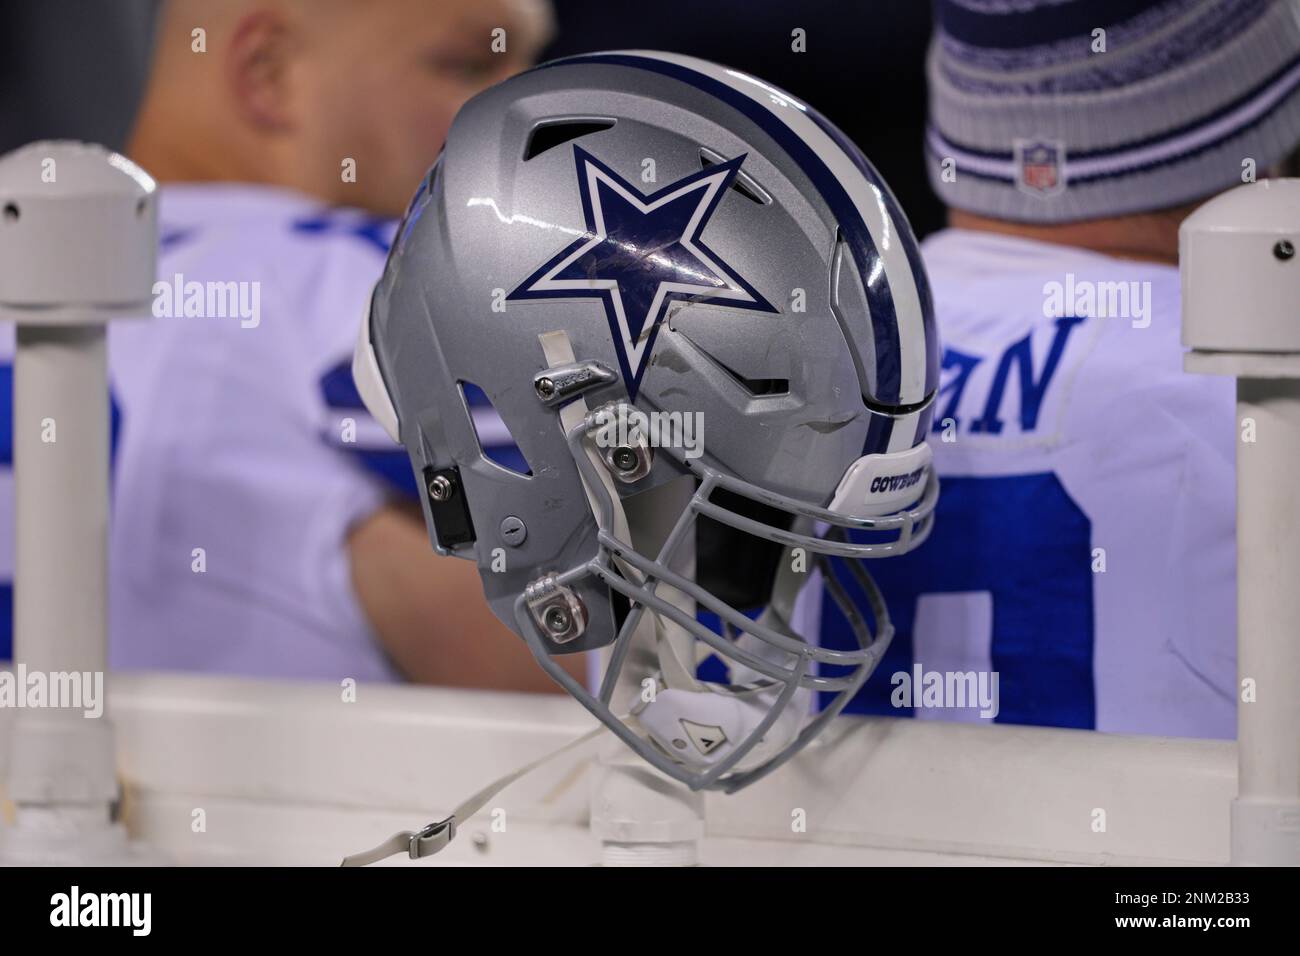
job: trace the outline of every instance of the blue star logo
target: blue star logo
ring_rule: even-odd
[[[662,321],[671,301],[716,302],[739,308],[778,312],[747,282],[721,261],[700,237],[736,175],[745,155],[703,169],[647,195],[575,144],[579,190],[585,218],[585,232],[516,287],[506,298],[513,300],[570,297],[602,299],[629,398],[635,398]]]

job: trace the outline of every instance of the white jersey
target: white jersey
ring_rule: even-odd
[[[368,419],[351,383],[350,358],[371,288],[382,269],[391,226],[353,211],[329,210],[308,197],[269,187],[211,184],[164,187],[160,205],[161,251],[153,320],[117,323],[110,330],[110,373],[121,425],[115,448],[111,545],[111,662],[115,667],[193,670],[292,677],[392,679],[396,674],[373,635],[354,594],[345,542],[349,529],[385,502],[387,482],[367,467],[370,452],[399,472],[406,456]]]
[[[894,714],[890,674],[981,671],[998,673],[998,721],[1162,735],[1230,738],[1235,735],[1234,381],[1183,373],[1178,276],[1175,267],[1120,260],[1078,249],[986,233],[947,229],[923,243],[944,353],[931,439],[942,490],[933,538],[914,554],[873,564],[899,629],[895,644],[855,709]],[[835,645],[838,624],[824,616],[823,634]],[[914,715],[944,718],[953,714],[918,708]]]

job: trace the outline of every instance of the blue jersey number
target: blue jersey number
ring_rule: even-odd
[[[934,532],[927,543],[912,554],[871,563],[869,569],[884,593],[897,632],[888,654],[847,711],[910,717],[911,709],[891,706],[891,674],[911,671],[913,660],[913,625],[918,598],[929,593],[989,592],[992,599],[992,666],[999,676],[999,722],[1092,729],[1095,725],[1093,581],[1090,522],[1052,472],[1017,476],[944,478]],[[821,642],[830,647],[855,647],[848,625],[828,598],[823,611]]]

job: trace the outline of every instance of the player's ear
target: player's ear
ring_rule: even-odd
[[[259,10],[241,18],[233,29],[224,67],[236,101],[236,108],[244,118],[265,130],[285,129],[292,125],[290,73],[297,40],[289,20],[274,10]]]

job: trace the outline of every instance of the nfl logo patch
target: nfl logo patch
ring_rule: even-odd
[[[1065,165],[1065,147],[1061,141],[1028,140],[1019,139],[1014,142],[1014,162],[1016,173],[1016,185],[1022,191],[1041,196],[1055,195],[1064,190],[1066,184]]]

